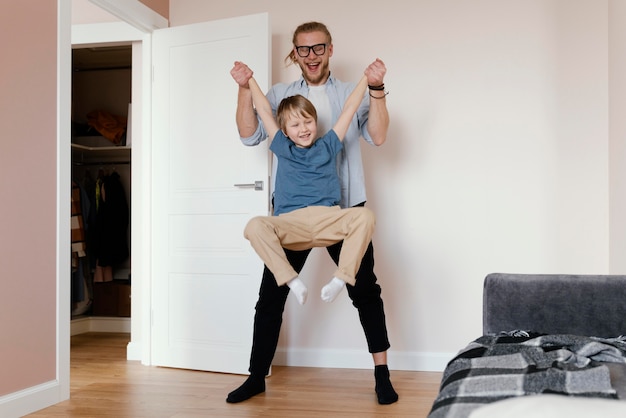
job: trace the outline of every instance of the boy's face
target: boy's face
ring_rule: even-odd
[[[317,138],[317,125],[315,119],[308,115],[292,113],[286,120],[285,129],[285,134],[295,143],[297,147],[304,148],[308,148],[313,145]]]

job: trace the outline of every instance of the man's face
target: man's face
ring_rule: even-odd
[[[325,44],[324,53],[317,56],[313,48],[309,48],[308,55],[304,57],[300,56],[295,46],[294,52],[297,62],[301,69],[304,78],[309,85],[315,86],[324,84],[328,78],[330,73],[329,66],[329,60],[333,52],[333,45],[329,44],[326,35],[322,32],[312,32],[308,33],[301,33],[296,36],[296,46],[300,47],[304,46],[308,47],[319,46],[315,49],[322,49],[319,44]]]

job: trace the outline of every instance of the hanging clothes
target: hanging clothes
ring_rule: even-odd
[[[94,245],[94,250],[96,261],[96,269],[94,281],[112,281],[112,268],[124,262],[130,255],[128,242],[129,208],[124,189],[119,174],[114,171],[110,174],[104,176],[101,180],[98,206],[96,217],[96,234]]]
[[[71,280],[71,302],[76,303],[81,302],[88,298],[87,294],[89,290],[85,285],[90,276],[89,264],[87,255],[86,234],[86,227],[83,215],[89,211],[89,200],[81,186],[76,181],[72,180],[71,187],[71,271],[72,275]]]
[[[72,268],[76,267],[78,258],[87,256],[86,251],[85,232],[82,212],[83,214],[82,206],[81,189],[77,182],[72,180],[71,201],[71,238],[72,260]]]

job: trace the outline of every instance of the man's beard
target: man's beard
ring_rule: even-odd
[[[321,63],[318,67],[319,71],[312,74],[306,64],[302,64],[300,65],[302,73],[307,83],[316,85],[322,82],[328,76],[329,72],[329,68],[328,63]]]

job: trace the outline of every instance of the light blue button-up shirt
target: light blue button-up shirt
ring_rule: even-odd
[[[350,207],[366,201],[366,195],[364,173],[360,147],[360,137],[364,138],[367,142],[373,145],[373,142],[367,130],[367,124],[369,113],[369,98],[365,95],[352,121],[343,141],[344,147],[337,157],[337,169],[341,185],[341,207]],[[330,125],[334,125],[341,111],[343,104],[356,85],[352,82],[342,82],[331,75],[326,83],[326,91],[328,95],[332,112],[332,121]],[[300,79],[290,84],[280,83],[273,86],[266,95],[275,114],[277,107],[283,98],[299,94],[308,98],[309,88],[304,78],[300,76]],[[267,138],[267,134],[259,117],[258,128],[252,136],[245,138],[240,138],[243,144],[249,146],[257,145]],[[278,162],[274,155],[272,171],[271,191],[273,195],[276,170]],[[317,134],[323,135],[325,131]]]

